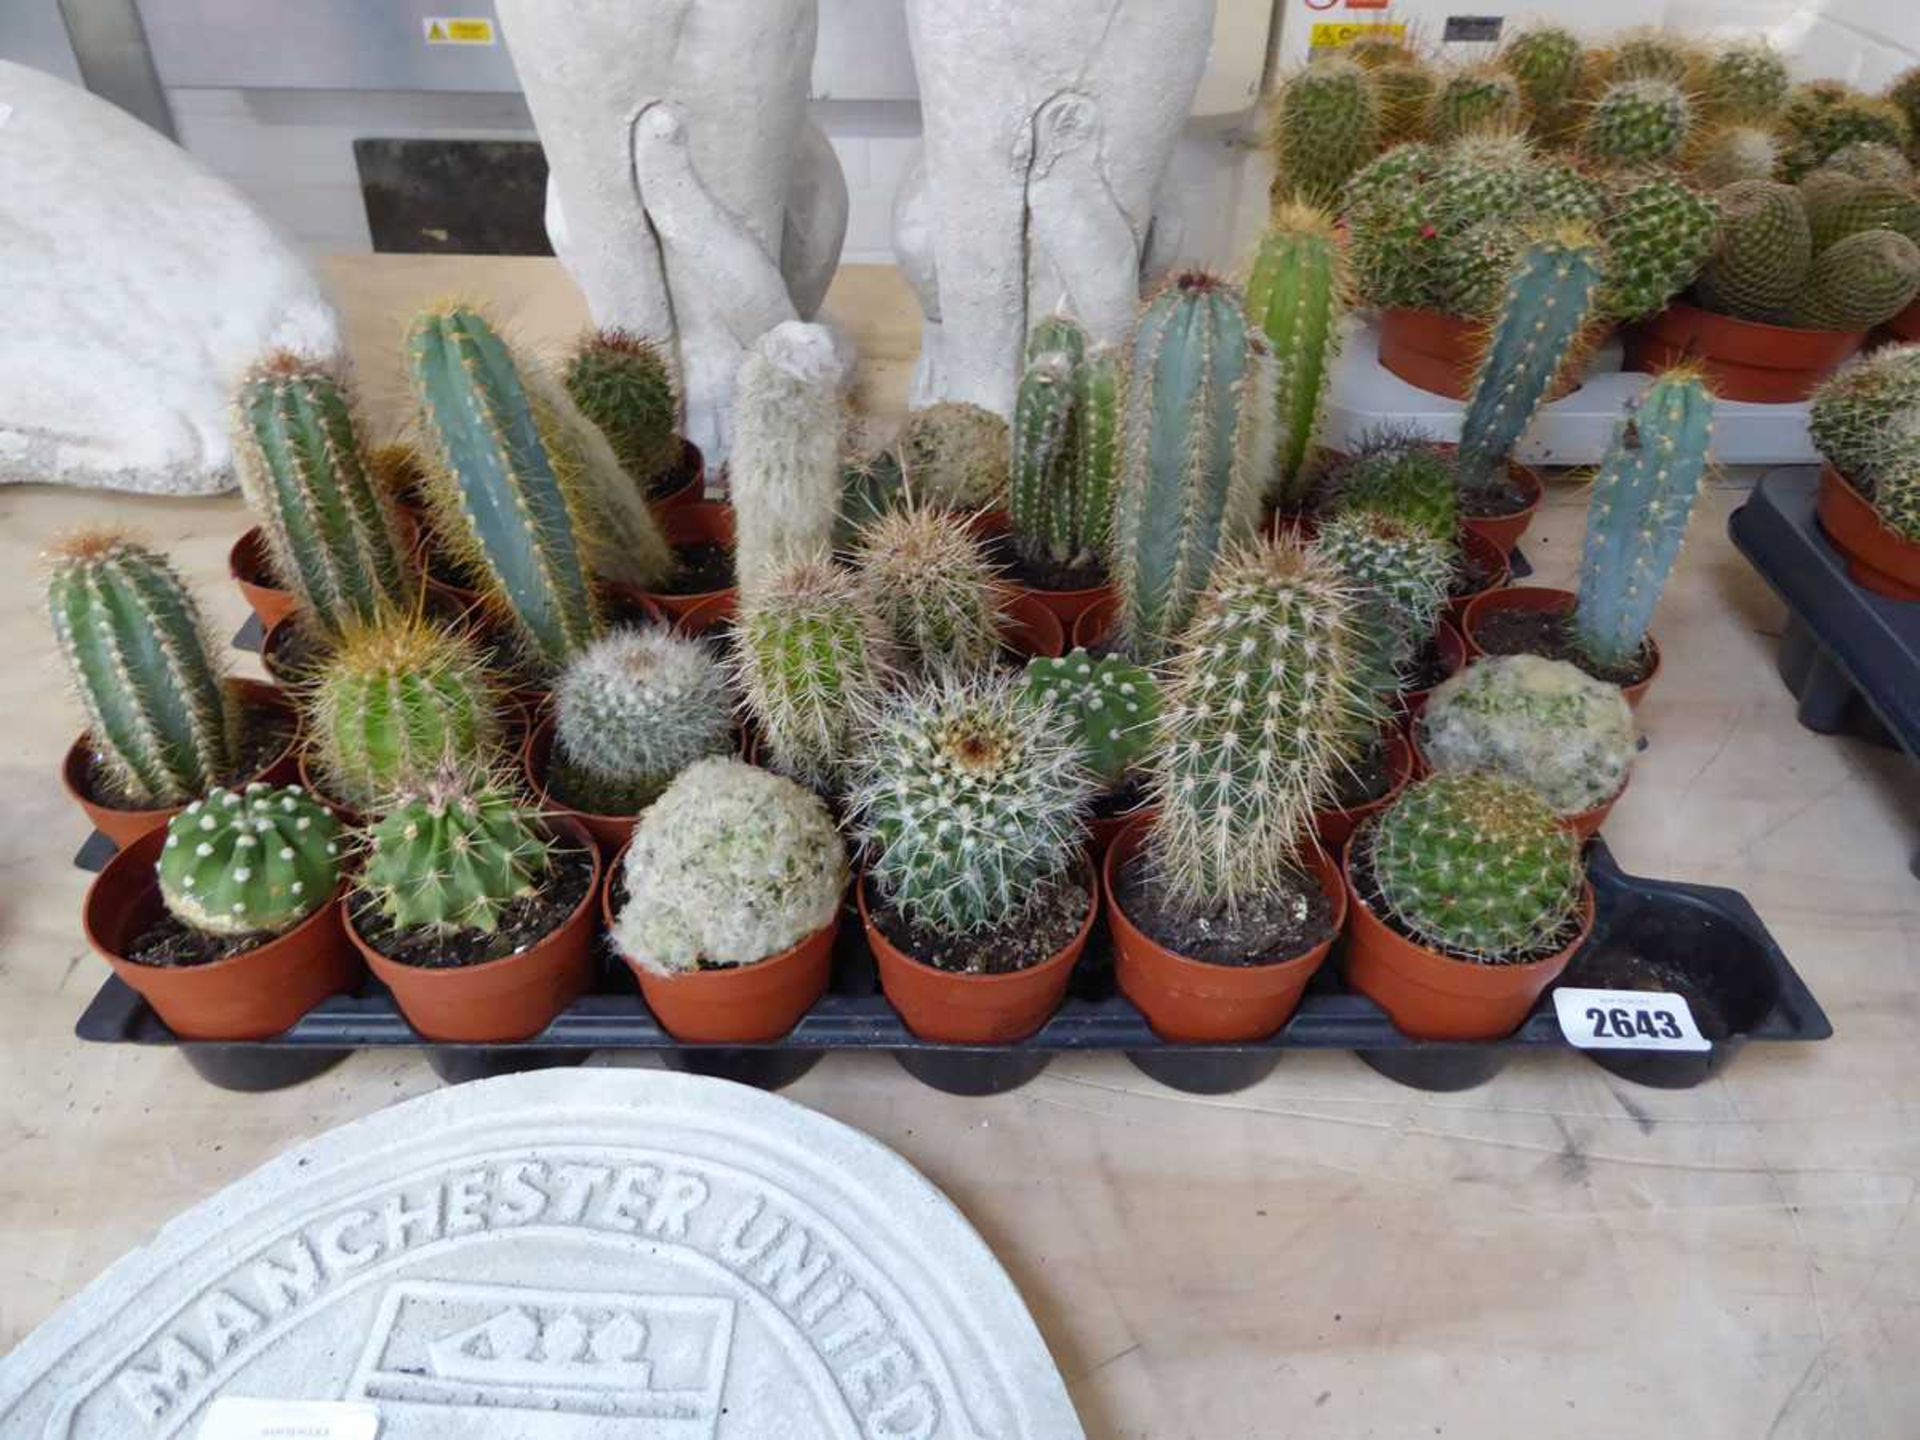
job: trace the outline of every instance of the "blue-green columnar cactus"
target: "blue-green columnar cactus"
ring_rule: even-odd
[[[488,779],[452,767],[415,790],[397,798],[370,830],[360,889],[372,897],[391,924],[399,930],[493,933],[510,906],[537,893],[551,866],[551,848],[537,812],[525,806],[510,790]]]
[[[1164,286],[1145,309],[1132,343],[1120,482],[1115,503],[1111,568],[1118,592],[1117,638],[1137,659],[1158,660],[1192,616],[1221,551],[1248,540],[1254,532],[1261,493],[1273,459],[1272,363],[1252,329],[1237,289],[1201,272],[1185,272]]]
[[[1118,435],[1123,376],[1119,356],[1112,351],[1088,347],[1077,325],[1066,316],[1053,316],[1034,329],[1016,402],[1010,516],[1016,544],[1031,561],[1047,560],[1059,566],[1088,566],[1104,559],[1118,462]]]
[[[704,757],[728,753],[733,747],[733,702],[721,663],[699,642],[662,628],[612,631],[568,664],[555,687],[555,761],[587,782],[594,802],[582,808],[611,807],[602,813],[638,811],[658,796],[681,771]]]
[[[156,874],[167,911],[194,930],[221,937],[280,934],[292,928],[332,898],[339,879],[338,826],[332,814],[298,787],[280,788],[254,782],[241,792],[217,787],[171,820]]]
[[[92,746],[129,800],[151,807],[176,806],[203,794],[232,771],[236,758],[236,725],[221,684],[221,673],[206,644],[200,614],[184,583],[163,556],[115,532],[76,534],[51,551],[48,602],[54,631],[87,717]]]
[[[1492,487],[1502,483],[1509,458],[1544,397],[1577,347],[1602,275],[1599,244],[1585,227],[1567,224],[1528,244],[1510,281],[1462,423],[1459,456],[1461,482],[1472,488]]]
[[[1035,657],[1028,661],[1025,689],[1030,700],[1050,706],[1072,723],[1086,763],[1109,789],[1117,788],[1146,757],[1154,742],[1159,712],[1159,687],[1151,671],[1116,654],[1095,658],[1084,649],[1076,649],[1063,657]]]
[[[1297,510],[1305,499],[1306,473],[1337,351],[1348,285],[1343,249],[1330,214],[1304,203],[1277,206],[1254,262],[1245,293],[1248,310],[1264,331],[1275,361],[1279,446],[1270,497],[1282,509]]]
[[[1699,373],[1681,368],[1656,377],[1634,413],[1619,423],[1594,484],[1588,514],[1574,624],[1579,645],[1587,657],[1604,670],[1617,671],[1630,667],[1638,656],[1682,543],[1709,459],[1713,397]]]

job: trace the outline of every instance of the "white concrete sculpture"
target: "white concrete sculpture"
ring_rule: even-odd
[[[1177,218],[1155,209],[1167,163],[1205,67],[1216,5],[1206,0],[905,0],[923,113],[924,159],[906,178],[895,208],[895,249],[927,316],[912,402],[967,401],[1011,416],[1022,349],[1029,325],[1061,305],[1078,317],[1095,343],[1118,343],[1133,325],[1143,273],[1167,264],[1178,245]]]
[[[583,291],[597,325],[624,328],[673,345],[686,402],[685,432],[717,466],[730,449],[730,403],[734,374],[747,346],[775,324],[815,314],[837,265],[847,218],[847,191],[838,159],[805,112],[816,27],[816,0],[498,0],[497,9],[550,166],[546,217],[549,239]]]
[[[958,1210],[903,1160],[859,1133],[789,1102],[725,1082],[657,1072],[583,1069],[529,1074],[443,1089],[300,1146],[168,1225],[152,1243],[122,1260],[27,1339],[0,1367],[0,1435],[78,1440],[192,1440],[216,1398],[358,1405],[390,1440],[1077,1440],[1082,1434],[1057,1371],[1015,1289]]]
[[[0,61],[0,380],[0,482],[49,481],[154,493],[201,494],[232,488],[229,403],[236,379],[263,352],[276,346],[329,357],[339,350],[338,323],[311,271],[238,191],[200,167],[186,152],[109,102],[35,69]]]

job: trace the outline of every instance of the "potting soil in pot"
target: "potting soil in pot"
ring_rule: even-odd
[[[1265,892],[1230,915],[1223,905],[1190,914],[1171,903],[1144,855],[1136,855],[1119,868],[1116,875],[1116,900],[1130,922],[1157,943],[1186,958],[1224,966],[1247,967],[1290,960],[1333,937],[1333,906],[1311,876],[1302,873],[1290,884]]]
[[[1353,761],[1350,769],[1344,772],[1329,808],[1344,810],[1354,809],[1382,798],[1392,789],[1393,776],[1390,761],[1390,750],[1385,737],[1377,737],[1364,753]],[[1317,887],[1309,884],[1317,893]]]
[[[509,904],[495,932],[461,931],[449,935],[416,929],[397,930],[369,895],[356,891],[348,900],[352,923],[363,939],[391,961],[431,969],[451,969],[502,959],[521,952],[559,928],[585,898],[592,883],[594,868],[591,853],[581,847],[555,848],[551,853],[551,867],[539,892]]]
[[[237,936],[216,936],[193,930],[165,911],[130,944],[126,958],[133,963],[165,968],[185,968],[209,964],[250,950],[279,937],[260,933]]]
[[[1581,960],[1576,971],[1571,969],[1562,977],[1562,985],[1601,989],[1677,994],[1685,999],[1701,1035],[1711,1041],[1724,1040],[1733,1031],[1711,990],[1699,976],[1677,967],[1656,962],[1630,950],[1612,949]]]
[[[1463,546],[1459,551],[1449,589],[1450,598],[1459,599],[1478,594],[1489,587],[1498,576],[1498,570],[1488,571],[1483,564],[1484,557],[1476,551]]]
[[[706,594],[731,588],[735,585],[734,557],[731,548],[712,541],[697,541],[673,547],[678,567],[672,575],[657,586],[657,593],[676,596]]]
[[[1130,813],[1148,802],[1149,788],[1144,776],[1130,775],[1119,786],[1102,792],[1095,800],[1092,814],[1095,819],[1112,819]]]
[[[272,708],[249,707],[243,710],[237,760],[230,772],[217,778],[217,784],[238,788],[285,752],[294,735],[297,723],[292,713]],[[108,767],[97,751],[89,755],[84,779],[89,800],[111,809],[142,811],[154,808],[149,802],[132,797]]]
[[[1570,615],[1535,611],[1503,610],[1475,616],[1473,639],[1489,655],[1529,654],[1572,663],[1588,675],[1618,685],[1632,685],[1646,678],[1653,670],[1650,652],[1645,647],[1632,665],[1611,670],[1598,666],[1580,650]]]
[[[1004,578],[1034,590],[1065,592],[1094,588],[1106,584],[1109,578],[1105,567],[1096,560],[1079,566],[1062,565],[1045,556],[1035,560],[1029,558],[1019,548],[1010,533],[991,537],[985,547],[989,560],[1001,571]]]
[[[1457,503],[1461,513],[1474,518],[1502,518],[1511,516],[1525,509],[1533,498],[1530,492],[1509,476],[1494,486],[1462,488],[1459,493]]]
[[[1401,688],[1405,691],[1430,691],[1449,677],[1449,669],[1440,651],[1437,639],[1429,639],[1415,656],[1402,679]],[[1342,801],[1343,806],[1352,802]]]
[[[1526,954],[1496,959],[1449,949],[1414,933],[1392,913],[1377,888],[1363,847],[1356,836],[1350,870],[1355,892],[1372,914],[1397,935],[1434,953],[1467,963],[1494,966],[1529,964],[1556,954],[1570,944],[1578,934],[1586,916],[1579,908],[1554,935]]]
[[[1092,901],[1088,877],[1078,876],[1059,881],[1043,890],[1024,911],[994,927],[957,938],[933,932],[907,920],[870,885],[868,892],[869,912],[873,921],[894,946],[924,964],[956,974],[1006,974],[1024,970],[1049,959],[1073,941],[1085,921]]]

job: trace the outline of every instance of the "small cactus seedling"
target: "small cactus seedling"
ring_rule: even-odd
[[[840,447],[845,423],[841,398],[843,368],[832,334],[823,326],[786,321],[758,339],[741,364],[734,401],[735,436],[730,471],[736,526],[736,571],[743,589],[751,589],[773,570],[790,561],[822,557],[829,554],[841,493]]]
[[[1595,103],[1582,129],[1582,152],[1597,163],[1625,166],[1657,164],[1672,160],[1688,142],[1692,120],[1690,103],[1685,92],[1672,80],[1658,78],[1628,79],[1611,84]]]
[[[248,375],[237,392],[236,456],[245,497],[262,522],[276,572],[294,592],[304,613],[328,636],[350,623],[372,620],[385,609],[410,609],[418,592],[418,573],[405,550],[392,501],[371,479],[347,395],[336,377],[326,368],[287,353],[275,353]]]
[[[993,665],[1000,643],[994,571],[962,517],[946,511],[917,507],[885,513],[860,531],[854,560],[873,609],[878,613],[902,668],[918,674],[945,669],[968,674]]]
[[[511,906],[538,893],[551,867],[551,847],[538,815],[501,784],[450,769],[398,798],[371,828],[360,886],[395,929],[451,935],[463,932],[494,933]]]
[[[637,483],[646,487],[671,470],[680,458],[682,443],[678,434],[679,402],[671,369],[660,349],[644,337],[619,329],[603,329],[584,336],[568,358],[563,373],[564,385],[580,412],[604,434],[622,468]]]
[[[255,782],[239,792],[218,787],[171,819],[157,871],[162,898],[170,914],[194,930],[220,937],[283,934],[332,899],[339,880],[338,827],[333,815],[296,786],[281,789]]]
[[[787,951],[836,919],[849,876],[846,846],[827,808],[814,794],[790,780],[729,758],[708,758],[684,770],[639,820],[624,863],[625,899],[614,919],[613,939],[622,953],[652,973],[666,975],[749,965]]]
[[[1560,815],[1575,815],[1614,798],[1625,785],[1638,743],[1631,710],[1619,687],[1592,677],[1568,662],[1524,654],[1482,658],[1436,688],[1422,717],[1422,753],[1438,773],[1485,772],[1515,780],[1532,788]]]
[[[967,512],[994,510],[1004,504],[1010,487],[1010,439],[1007,421],[987,409],[964,402],[942,402],[910,413],[892,450],[904,485],[915,501],[948,509]]]
[[[1839,369],[1813,396],[1809,416],[1809,433],[1818,451],[1863,495],[1874,500],[1885,477],[1920,473],[1920,344],[1889,346]]]
[[[1255,259],[1246,290],[1247,310],[1262,328],[1274,357],[1276,409],[1281,446],[1274,468],[1273,500],[1283,509],[1298,510],[1305,498],[1306,466],[1312,451],[1338,346],[1348,285],[1343,252],[1331,215],[1310,206],[1293,204],[1277,208]]]
[[[1388,914],[1420,942],[1445,952],[1487,964],[1522,963],[1564,947],[1583,896],[1578,840],[1537,792],[1518,782],[1486,774],[1442,774],[1413,784],[1355,840],[1356,852],[1365,856],[1380,902]]]
[[[1698,374],[1682,369],[1657,376],[1634,412],[1620,422],[1595,480],[1589,505],[1574,628],[1582,652],[1608,674],[1629,671],[1639,656],[1653,616],[1678,555],[1709,459],[1713,396]]]
[[[1097,658],[1077,648],[1064,657],[1033,657],[1026,668],[1026,692],[1033,701],[1051,706],[1073,724],[1085,762],[1109,790],[1118,788],[1147,756],[1154,741],[1159,709],[1158,685],[1150,671],[1115,654]]]
[[[1274,157],[1279,194],[1321,206],[1335,203],[1346,180],[1375,154],[1381,142],[1381,119],[1378,95],[1366,68],[1350,59],[1335,54],[1312,62],[1285,80],[1274,105],[1267,141]]]
[[[1065,316],[1055,316],[1035,329],[1017,396],[1013,433],[1013,479],[1009,511],[1015,542],[1028,561],[1078,569],[1101,563],[1107,546],[1118,457],[1118,434],[1123,378],[1119,355],[1105,348],[1089,348],[1077,325]]]
[[[53,548],[47,601],[54,631],[87,718],[91,743],[110,775],[130,800],[148,808],[185,804],[231,774],[236,760],[236,721],[222,687],[221,673],[205,640],[200,613],[182,580],[163,556],[115,532],[78,534]]]
[[[1433,633],[1448,599],[1458,553],[1451,537],[1443,539],[1411,523],[1379,510],[1350,508],[1321,523],[1313,545],[1336,568],[1359,598],[1356,602],[1379,649],[1380,688],[1397,689],[1397,678]]]
[[[579,788],[594,802],[586,807],[617,815],[640,810],[662,792],[677,774],[704,757],[725,753],[733,748],[733,702],[721,665],[701,643],[660,628],[612,631],[574,659],[561,674],[555,690],[554,759],[566,769],[570,789]]]

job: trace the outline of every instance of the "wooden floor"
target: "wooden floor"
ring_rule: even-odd
[[[1724,1077],[1690,1093],[1637,1090],[1573,1056],[1523,1056],[1483,1090],[1435,1097],[1396,1087],[1346,1054],[1295,1055],[1256,1089],[1212,1099],[1163,1090],[1117,1056],[1063,1059],[1021,1092],[982,1101],[923,1089],[886,1057],[831,1057],[787,1093],[892,1144],[950,1194],[994,1246],[1029,1300],[1095,1440],[1621,1437],[1909,1437],[1920,1432],[1920,1045],[1920,891],[1906,866],[1920,839],[1920,783],[1891,755],[1801,731],[1771,665],[1781,610],[1724,538],[1743,480],[1726,476],[1706,495],[1658,625],[1667,667],[1640,716],[1652,742],[1606,833],[1629,870],[1744,889],[1828,1009],[1838,1034],[1820,1047],[1750,1048]],[[171,1053],[80,1046],[70,1028],[105,973],[78,934],[85,877],[66,863],[86,829],[55,783],[55,764],[77,727],[39,607],[35,553],[60,528],[111,519],[137,526],[180,557],[228,632],[244,613],[222,559],[244,522],[238,501],[157,502],[34,489],[0,492],[0,618],[8,715],[0,780],[0,1154],[0,1343],[8,1344],[159,1224],[295,1141],[438,1083],[413,1054],[364,1055],[300,1089],[250,1098],[207,1088]],[[332,265],[369,402],[389,422],[399,407],[399,331],[409,306],[452,292],[486,299],[524,340],[557,345],[581,322],[581,304],[553,261],[383,257]],[[904,287],[890,271],[845,272],[828,306],[868,357],[862,399],[881,414],[901,408],[918,328]],[[1527,547],[1547,584],[1565,580],[1577,552],[1583,494],[1561,483]]]

